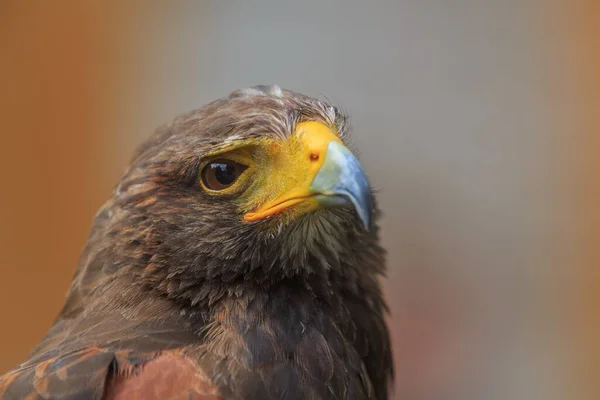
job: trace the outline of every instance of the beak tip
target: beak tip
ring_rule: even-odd
[[[312,183],[311,188],[314,192],[321,193],[327,195],[341,195],[351,202],[365,230],[369,231],[372,227],[372,200],[370,187],[362,167],[352,152],[340,143],[336,142],[330,142],[328,148],[325,161]],[[329,200],[331,204],[336,203]]]
[[[370,231],[372,227],[372,206],[370,196],[364,196],[368,198],[366,198],[361,201],[358,201],[352,197],[350,197],[356,211],[364,229],[367,231]]]
[[[369,219],[365,219],[361,217],[361,219],[362,225],[365,230],[366,231],[370,231],[372,227],[371,222]]]

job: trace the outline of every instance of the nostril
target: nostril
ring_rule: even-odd
[[[315,162],[319,160],[319,154],[315,153],[311,153],[309,157],[311,162]]]

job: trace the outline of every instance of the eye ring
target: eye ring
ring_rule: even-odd
[[[209,162],[204,166],[200,174],[202,186],[211,191],[221,191],[231,187],[248,167],[235,161],[222,158],[224,159],[216,159]]]

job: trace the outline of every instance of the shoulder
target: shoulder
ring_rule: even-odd
[[[196,363],[186,357],[185,352],[179,349],[175,349],[157,353],[141,354],[128,350],[113,351],[99,347],[91,347],[37,362],[24,365],[0,378],[0,399],[81,399],[128,400],[143,399],[147,400],[170,399],[181,399],[216,400],[221,398],[216,387]]]

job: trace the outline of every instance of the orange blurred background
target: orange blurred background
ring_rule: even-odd
[[[600,246],[600,4],[591,0],[460,1],[460,7],[441,0],[428,2],[414,0],[395,3],[350,1],[341,6],[317,4],[289,6],[271,2],[169,2],[41,2],[4,1],[0,5],[0,119],[2,123],[0,221],[0,373],[16,366],[48,329],[61,306],[96,210],[109,196],[136,145],[159,124],[237,88],[259,83],[273,83],[314,96],[323,94],[344,105],[353,117],[356,143],[370,177],[381,190],[380,203],[384,211],[383,240],[389,251],[389,278],[384,284],[392,312],[391,322],[397,366],[396,398],[427,399],[587,399],[600,398],[596,374],[600,369]]]

